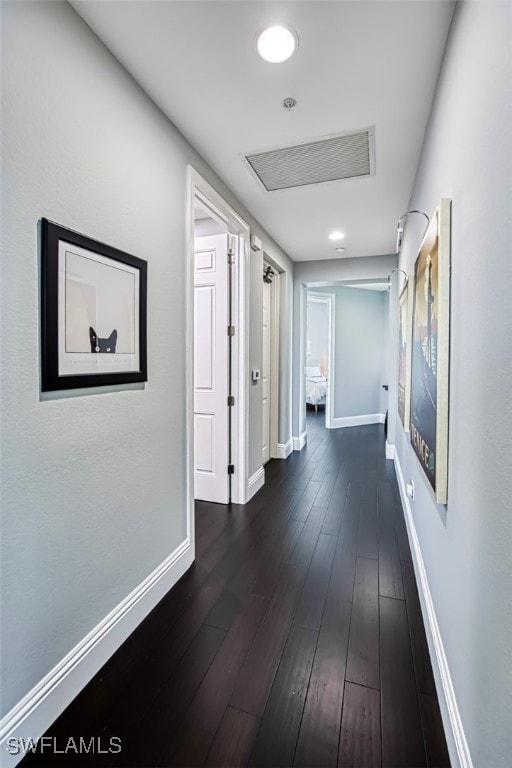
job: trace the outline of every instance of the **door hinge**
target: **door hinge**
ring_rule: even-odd
[[[229,395],[227,399],[227,403],[228,407],[234,406],[235,404],[235,398],[233,395]]]
[[[228,265],[233,265],[235,262],[235,255],[233,251],[229,250],[228,253]]]
[[[228,336],[234,336],[235,334],[235,326],[233,325],[229,325],[227,328],[227,332]]]
[[[235,470],[235,468],[233,464],[229,464],[228,467],[228,475],[230,475],[234,474]]]

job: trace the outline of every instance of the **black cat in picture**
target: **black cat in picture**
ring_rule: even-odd
[[[117,338],[117,329],[113,330],[109,337],[105,338],[99,338],[93,327],[89,327],[89,334],[91,346],[91,353],[115,353]]]

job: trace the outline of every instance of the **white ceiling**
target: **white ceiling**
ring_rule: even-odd
[[[379,255],[396,252],[396,221],[407,210],[454,3],[450,0],[330,0],[307,0],[276,2],[269,0],[72,0],[72,5],[168,117],[178,127],[294,261]],[[365,128],[375,125],[375,175],[266,193],[243,161],[244,154]],[[256,33],[267,25],[281,22],[292,26],[299,35],[299,50],[285,64],[268,64],[259,58],[255,49]],[[326,235],[335,228],[345,232],[344,254],[337,254]],[[297,99],[297,106],[289,113],[280,104],[288,95]]]

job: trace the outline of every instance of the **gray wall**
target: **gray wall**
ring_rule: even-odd
[[[333,391],[334,401],[334,418],[359,416],[386,412],[386,399],[382,397],[382,385],[387,383],[387,344],[388,293],[377,291],[333,286],[328,288],[316,288],[315,292],[327,292],[335,295],[335,337]]]
[[[287,295],[291,292],[292,264],[182,136],[160,112],[66,2],[2,3],[2,260],[2,712],[7,711],[183,541],[186,535],[185,434],[185,274],[186,166],[190,162],[263,239],[265,250],[284,271]],[[39,382],[38,221],[42,216],[148,260],[148,384],[143,388],[40,400]],[[250,299],[251,343],[247,365],[261,368],[261,271],[256,254]],[[261,465],[261,395],[250,400],[251,474]],[[282,343],[282,430],[290,432],[290,350]],[[286,322],[291,327],[291,302]]]
[[[320,366],[322,362],[326,363],[328,352],[329,326],[328,319],[328,308],[327,303],[313,301],[308,298],[307,305],[306,334],[306,338],[310,345],[310,355],[306,354],[306,366]]]
[[[293,326],[295,330],[293,341],[293,376],[292,429],[294,437],[299,437],[305,430],[305,409],[303,405],[304,385],[303,368],[305,363],[306,303],[305,298],[307,285],[315,290],[333,283],[351,282],[386,278],[397,265],[396,255],[374,257],[334,259],[305,262],[296,262],[294,266],[294,287]],[[326,292],[332,292],[330,288]],[[362,293],[361,289],[355,289]]]
[[[442,197],[452,197],[452,241],[449,466],[448,506],[437,506],[394,410],[396,449],[407,482],[412,477],[417,488],[412,510],[460,714],[475,768],[509,765],[512,753],[511,715],[512,711],[512,525],[511,510],[512,488],[511,456],[512,412],[512,322],[511,191],[512,169],[512,7],[510,3],[464,2],[457,4],[410,205],[432,214]],[[399,265],[411,274],[420,241],[422,224],[409,219]]]

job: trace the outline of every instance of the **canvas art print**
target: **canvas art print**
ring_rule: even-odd
[[[408,289],[408,283],[406,283],[399,297],[399,339],[398,362],[398,412],[405,430],[409,430],[410,404],[410,355],[408,303],[409,290]]]
[[[451,200],[443,199],[430,223],[415,264],[412,341],[411,424],[410,438],[412,446],[431,485],[438,503],[447,503],[448,435],[449,316],[450,236]]]
[[[93,386],[146,380],[146,262],[123,252],[47,221],[43,220],[42,235],[42,311],[42,389],[46,390]]]

